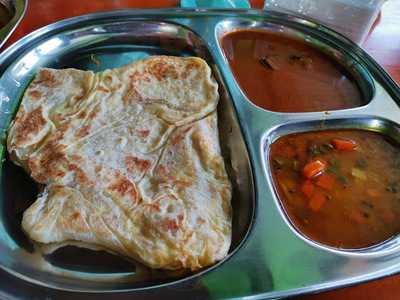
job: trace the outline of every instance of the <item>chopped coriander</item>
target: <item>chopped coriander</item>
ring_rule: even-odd
[[[300,169],[300,165],[299,161],[295,159],[294,161],[293,159],[293,168],[295,171],[299,171]]]
[[[316,156],[321,154],[321,152],[318,146],[319,145],[313,144],[309,147],[308,151],[309,149],[309,151],[312,156]]]
[[[329,162],[328,171],[329,172],[334,174],[337,175],[339,174],[339,166],[340,168],[338,160],[334,157],[333,157],[327,162]]]
[[[349,185],[348,179],[343,175],[339,174],[341,175],[338,175],[336,176],[339,182],[346,187]]]
[[[272,159],[273,164],[275,168],[279,170],[280,169],[282,169],[285,165],[286,163],[284,158],[278,157],[276,157]]]
[[[321,153],[325,154],[330,152],[335,149],[334,148],[331,144],[327,143],[320,145],[320,147],[319,148]]]
[[[356,160],[355,163],[355,167],[360,168],[358,169],[363,169],[363,170],[367,168],[368,166],[367,160],[364,158],[360,158]]]

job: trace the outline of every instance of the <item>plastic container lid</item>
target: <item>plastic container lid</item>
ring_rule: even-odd
[[[369,32],[379,12],[382,5],[386,0],[265,0],[264,9],[284,12],[307,17],[330,27],[346,36],[355,42],[359,44],[363,43]]]

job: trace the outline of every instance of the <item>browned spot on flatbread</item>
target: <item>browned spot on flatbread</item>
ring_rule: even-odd
[[[61,178],[65,176],[66,174],[64,171],[60,170],[56,172],[55,175],[57,177]]]
[[[125,157],[125,164],[128,171],[132,173],[136,171],[143,172],[147,170],[150,166],[150,161],[138,158],[139,157],[131,156],[131,155]]]
[[[74,212],[72,215],[72,219],[75,220],[80,218],[80,213],[78,212]]]
[[[56,123],[60,123],[64,121],[64,115],[63,115],[60,113],[55,113],[53,114],[55,115],[51,116],[51,120]]]
[[[95,168],[95,173],[98,175],[102,170],[102,166],[100,165],[96,165]]]
[[[139,202],[138,201],[138,193],[135,184],[130,181],[126,178],[124,177],[120,177],[112,184],[107,188],[110,190],[116,192],[120,195],[123,196],[127,196],[135,203]]]
[[[82,111],[78,114],[77,118],[78,116],[78,119],[82,119],[86,117],[87,114],[86,111]]]
[[[76,131],[75,136],[79,138],[82,138],[88,135],[89,134],[91,125],[90,124],[86,124],[88,125],[85,125],[80,128]]]
[[[149,83],[151,81],[147,74],[139,72],[140,71],[134,71],[133,73],[129,74],[129,78],[131,79],[131,84],[134,84],[136,82],[144,82]]]
[[[66,196],[67,194],[67,193],[63,185],[55,184],[57,185],[52,185],[52,187],[53,188],[49,189],[49,198],[53,198],[57,196]]]
[[[161,211],[159,200],[157,200],[151,203],[145,204],[143,205],[147,207],[148,207],[152,210],[159,212]]]
[[[181,142],[184,138],[186,134],[186,133],[193,127],[189,126],[188,127],[180,131],[171,138],[171,144],[175,146],[176,145]]]
[[[147,71],[152,75],[158,80],[160,81],[167,78],[168,77],[174,79],[178,79],[178,74],[174,66],[168,63],[164,60],[164,59],[160,58],[159,59],[152,61],[148,67],[147,66]]]
[[[14,120],[15,124],[16,124],[20,123],[23,118],[24,118],[25,114],[25,109],[21,106],[18,111],[16,115]]]
[[[140,93],[137,90],[134,85],[131,85],[127,93],[122,98],[124,105],[128,105],[134,102],[142,102],[144,99]]]
[[[168,168],[164,165],[163,164],[159,164],[155,170],[155,174],[161,178],[164,178],[168,176],[169,172]]]
[[[58,83],[54,75],[51,71],[44,69],[40,71],[37,76],[33,82],[33,84],[38,84],[48,87],[53,87],[57,85]]]
[[[183,224],[184,216],[183,214],[179,214],[177,217],[178,222],[181,226]]]
[[[81,101],[84,97],[85,94],[83,92],[80,94],[75,96],[74,99],[76,102]]]
[[[177,223],[175,219],[166,219],[162,221],[161,225],[163,230],[166,231],[176,232],[179,228],[179,224]]]
[[[95,109],[91,111],[89,115],[89,119],[95,119],[97,115],[98,111],[99,110]]]
[[[30,169],[31,174],[37,173],[38,171],[38,167],[35,161],[34,161],[30,159],[28,159],[27,164],[29,171]]]
[[[137,71],[135,71],[129,74],[129,78],[133,81],[135,81],[139,79],[143,76],[143,74]]]
[[[65,158],[64,151],[63,153],[64,146],[56,143],[55,141],[50,141],[44,146],[38,159],[33,159],[28,161],[28,166],[31,170],[32,176],[34,179],[41,183],[46,183],[50,179],[52,179],[58,175],[56,174],[60,171],[59,166],[66,161]]]
[[[196,221],[197,224],[200,225],[204,224],[206,222],[202,217],[198,217]]]
[[[69,129],[70,125],[70,123],[68,122],[64,122],[60,124],[57,131],[55,132],[54,136],[54,140],[57,141],[61,141],[64,137],[65,132]]]
[[[59,131],[64,132],[68,130],[70,126],[70,123],[69,122],[65,122],[61,124],[60,125],[58,129]]]
[[[110,91],[110,90],[100,85],[99,84],[96,88],[97,91],[102,92],[109,93]]]
[[[40,91],[36,90],[29,90],[28,93],[28,97],[29,97],[33,100],[38,100],[42,95],[42,93]]]
[[[150,133],[150,130],[138,130],[137,133],[139,137],[143,138],[147,137]]]
[[[121,88],[122,88],[122,84],[120,83],[118,83],[118,84],[112,87],[111,91],[113,91],[113,92]]]
[[[104,81],[106,85],[111,85],[113,80],[112,76],[111,75],[107,75],[104,77]]]
[[[173,183],[176,187],[180,188],[184,188],[188,187],[192,185],[192,183],[190,179],[177,179],[174,177],[172,178],[171,179],[171,183]]]
[[[68,170],[73,172],[75,173],[77,182],[83,185],[88,184],[92,184],[92,183],[88,178],[85,173],[77,164],[71,163],[68,166]]]
[[[73,162],[78,162],[82,160],[82,156],[75,154],[73,154],[69,156],[70,160],[75,161]]]
[[[46,122],[42,115],[42,107],[38,107],[32,111],[24,114],[20,117],[19,121],[16,125],[16,129],[15,142],[16,146],[20,146],[28,140],[30,135],[35,135],[39,133],[45,126]]]
[[[189,63],[185,66],[185,68],[183,72],[182,71],[181,78],[183,79],[187,79],[187,78],[192,71],[193,70],[197,68],[198,66],[199,68],[199,63],[194,61]]]

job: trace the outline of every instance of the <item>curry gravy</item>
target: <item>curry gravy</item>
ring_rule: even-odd
[[[339,248],[352,249],[362,248],[378,244],[400,233],[400,155],[399,146],[381,134],[360,130],[328,130],[324,131],[292,134],[280,138],[272,144],[270,152],[270,162],[275,188],[283,208],[293,224],[298,230],[311,239],[320,243]]]
[[[222,37],[221,44],[234,75],[241,88],[249,99],[258,106],[270,110],[280,112],[307,112],[343,109],[357,107],[363,104],[361,94],[355,82],[344,68],[320,51],[303,42],[285,37],[281,35],[257,30],[239,30],[227,34]]]

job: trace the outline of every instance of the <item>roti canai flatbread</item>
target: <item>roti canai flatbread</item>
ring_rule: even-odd
[[[45,185],[44,191],[23,215],[22,227],[32,240],[45,244],[81,242],[136,259],[153,268],[196,270],[214,263],[227,255],[231,240],[231,186],[226,173],[219,146],[216,108],[218,101],[217,83],[212,79],[210,68],[200,58],[184,58],[161,56],[153,56],[126,66],[98,73],[73,69],[58,70],[45,68],[40,70],[26,91],[16,117],[9,130],[7,144],[10,157],[27,171],[39,183]]]

